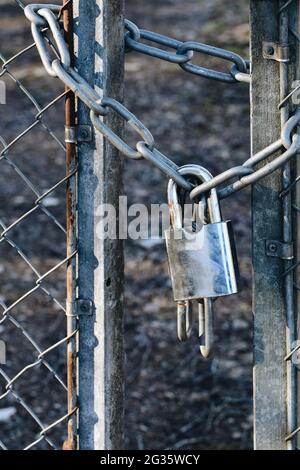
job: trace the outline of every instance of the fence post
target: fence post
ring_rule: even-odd
[[[294,446],[292,441],[286,442],[286,436],[295,429],[296,410],[295,405],[295,376],[290,362],[284,359],[289,351],[294,333],[294,310],[293,269],[285,276],[284,272],[290,266],[290,262],[277,257],[273,247],[273,256],[269,256],[271,245],[269,241],[275,241],[287,243],[292,241],[291,195],[289,190],[285,197],[280,197],[281,190],[291,184],[291,168],[288,164],[282,171],[277,172],[254,185],[252,195],[253,221],[253,271],[254,353],[254,445],[256,449],[271,450],[290,449]],[[251,0],[251,56],[253,72],[251,98],[252,152],[258,151],[278,138],[281,128],[289,114],[288,102],[279,112],[278,105],[280,101],[289,92],[288,65],[263,58],[263,41],[288,43],[288,14],[286,6],[295,7],[294,2],[263,0]]]
[[[66,220],[67,232],[66,236],[67,246],[67,257],[69,260],[67,264],[67,279],[66,283],[67,297],[66,307],[67,319],[67,334],[69,338],[67,342],[67,376],[68,398],[68,412],[71,416],[68,420],[68,438],[62,447],[66,450],[75,450],[77,447],[77,413],[73,411],[77,409],[77,392],[76,388],[77,374],[77,365],[76,361],[77,349],[77,335],[73,333],[77,331],[77,318],[74,314],[76,293],[76,267],[77,263],[76,256],[72,256],[76,252],[77,246],[76,213],[76,168],[77,164],[76,155],[76,144],[73,142],[66,142],[66,174],[70,175],[74,173],[74,175],[68,179],[66,191]],[[63,0],[64,9],[63,13],[64,27],[64,35],[68,45],[71,57],[74,57],[73,38],[73,4],[67,0]],[[73,128],[76,124],[75,108],[76,104],[75,95],[66,86],[65,117],[65,124],[66,128]]]
[[[104,228],[99,225],[99,204],[111,204],[117,211],[122,179],[122,159],[118,152],[96,131],[92,141],[79,143],[78,152],[78,290],[79,334],[79,375],[78,379],[79,397],[79,449],[122,449],[123,431],[123,326],[122,303],[123,279],[123,245],[118,239],[110,240],[101,238]],[[122,100],[123,96],[123,61],[124,57],[123,36],[123,0],[74,0],[76,65],[80,74],[103,95]],[[90,125],[89,111],[79,102],[78,109],[78,125]],[[122,127],[120,120],[110,114],[104,118],[109,127],[119,134]],[[81,140],[86,140],[88,136],[84,131]]]

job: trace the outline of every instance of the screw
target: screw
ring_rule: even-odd
[[[84,127],[80,129],[80,139],[84,141],[88,140],[90,136],[89,131],[85,128]]]
[[[268,46],[266,49],[266,53],[271,56],[274,55],[275,51],[273,46]]]
[[[274,243],[270,243],[268,248],[271,253],[276,253],[277,251],[277,245]]]
[[[81,301],[80,304],[80,308],[81,312],[85,314],[89,312],[90,310],[90,302],[88,301]]]

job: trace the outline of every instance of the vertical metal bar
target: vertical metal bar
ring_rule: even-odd
[[[76,388],[77,376],[76,364],[77,344],[77,336],[73,334],[77,327],[77,321],[75,309],[76,283],[76,257],[72,257],[67,265],[67,306],[66,310],[67,314],[67,334],[70,338],[67,343],[67,375],[68,397],[68,412],[71,416],[68,421],[68,438],[64,445],[64,450],[73,450],[77,448],[77,415],[73,411],[77,405],[77,392]],[[69,257],[75,252],[77,247],[76,220],[76,174],[67,180],[66,209],[67,231],[67,257]],[[63,2],[64,8],[63,12],[64,34],[69,47],[71,58],[74,58],[73,35],[73,7],[71,2],[64,0]],[[65,122],[66,128],[74,128],[76,123],[75,116],[75,97],[73,93],[66,88],[65,115]],[[66,171],[67,175],[74,173],[77,164],[76,149],[75,143],[66,142]]]
[[[299,203],[300,199],[300,185],[297,183],[294,194],[295,198],[294,200],[295,208],[295,237],[296,241],[295,245],[296,259],[300,260],[300,215],[297,209],[300,205]],[[297,421],[296,426],[298,429],[300,422],[300,383],[299,364],[295,365],[296,373],[297,401]],[[298,343],[300,336],[300,290],[296,288],[296,337]],[[297,33],[300,34],[300,1],[297,0],[296,4],[295,13],[293,17],[294,21],[291,25]],[[300,49],[298,41],[296,42],[295,65],[294,78],[299,80],[300,68]],[[300,175],[300,160],[298,155],[295,166],[295,172],[296,176]],[[296,268],[295,276],[296,284],[300,286],[300,270]],[[298,432],[296,444],[298,449],[300,449],[300,432]],[[300,125],[298,128],[298,132],[300,132]]]
[[[282,186],[282,172],[278,171],[254,185],[252,193],[253,225],[252,235],[253,273],[254,352],[254,449],[275,450],[288,448],[285,439],[287,428],[286,385],[286,367],[284,359],[286,352],[286,323],[283,275],[283,262],[280,258],[266,256],[265,244],[267,240],[282,240],[283,228],[282,224],[283,208],[279,196]],[[278,138],[280,131],[280,114],[278,110],[280,95],[280,76],[279,65],[276,61],[263,59],[263,41],[278,41],[279,2],[270,0],[251,0],[251,55],[253,74],[251,96],[252,153],[257,152]]]
[[[123,319],[122,308],[123,278],[123,250],[122,241],[105,239],[102,226],[99,222],[99,209],[101,204],[109,204],[118,212],[118,201],[122,185],[122,156],[96,131],[93,140],[78,145],[78,288],[78,296],[84,307],[79,313],[79,449],[121,449],[123,438]],[[81,75],[103,95],[122,100],[123,96],[123,82],[124,40],[123,11],[124,5],[122,0],[74,0],[76,31],[76,65]],[[119,135],[122,131],[122,123],[110,112],[104,121]],[[89,111],[80,103],[78,107],[78,125],[90,125]],[[93,304],[92,311],[88,309],[89,301]]]
[[[285,298],[286,322],[286,354],[289,354],[292,349],[292,345],[295,339],[295,323],[294,300],[294,271],[289,269],[293,264],[293,260],[286,260],[284,263],[284,269],[289,272],[284,276]],[[296,396],[295,369],[291,361],[286,361],[287,373],[287,434],[292,433],[296,427]],[[290,243],[293,241],[293,219],[291,199],[291,192],[287,191],[284,195],[283,200],[283,242]],[[281,10],[279,16],[279,41],[282,46],[287,46],[289,42],[289,12],[285,0],[280,0],[280,6]],[[289,63],[280,63],[280,102],[289,94]],[[289,163],[283,168],[282,177],[282,184],[283,190],[289,188],[291,181],[291,163]],[[281,129],[289,118],[289,103],[287,100],[285,104],[281,109]],[[295,440],[293,439],[287,442],[287,449],[291,451],[294,447]]]

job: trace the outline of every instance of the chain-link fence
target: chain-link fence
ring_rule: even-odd
[[[7,362],[0,368],[1,382],[0,411],[1,427],[0,445],[3,449],[24,448],[45,449],[61,447],[66,434],[67,404],[66,353],[67,332],[66,327],[66,268],[68,261],[66,247],[66,213],[65,192],[70,175],[66,177],[66,168],[64,134],[64,108],[65,94],[62,85],[48,78],[45,74],[31,36],[30,25],[24,16],[23,10],[25,3],[18,0],[4,0],[0,4],[1,80],[4,104],[0,107],[1,132],[0,177],[1,207],[0,212],[1,235],[0,240],[1,274],[1,339],[5,342]]]

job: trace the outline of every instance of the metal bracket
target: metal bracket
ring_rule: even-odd
[[[282,45],[278,43],[274,42],[263,42],[263,56],[265,59],[274,60],[280,62],[289,62],[290,58],[290,49],[289,45]]]
[[[290,260],[294,258],[294,251],[293,242],[289,243],[284,243],[279,241],[273,240],[266,240],[266,255],[271,257],[275,257],[286,260]]]
[[[65,129],[65,142],[67,143],[76,144],[82,142],[88,142],[92,141],[93,134],[92,131],[92,127],[88,125],[77,125],[79,126],[70,127],[66,126]]]
[[[77,316],[88,316],[93,315],[94,311],[94,304],[91,300],[83,299],[77,299],[76,302],[76,312]]]

